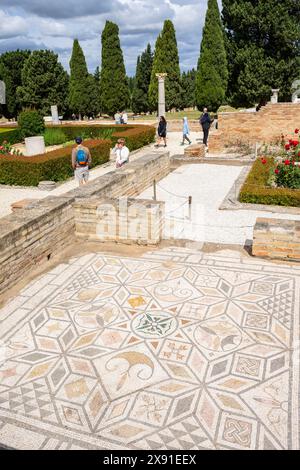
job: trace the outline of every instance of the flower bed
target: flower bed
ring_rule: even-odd
[[[0,155],[0,184],[27,186],[37,186],[41,180],[64,181],[73,175],[73,170],[71,164],[71,153],[72,147],[63,148],[41,155],[30,157],[7,155]],[[109,161],[111,142],[103,140],[89,140],[84,143],[91,150],[92,160],[92,167],[103,164]]]
[[[263,157],[256,160],[240,192],[239,201],[245,203],[266,204],[270,205],[291,206],[300,207],[300,156],[299,129],[295,129],[295,134],[293,139],[291,139],[286,143],[282,135],[282,146],[275,156],[269,157]]]

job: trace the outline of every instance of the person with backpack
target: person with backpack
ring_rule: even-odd
[[[81,137],[76,137],[75,141],[77,146],[73,148],[72,153],[72,166],[74,170],[74,175],[78,182],[80,186],[88,182],[89,176],[89,167],[92,161],[91,156],[90,150],[82,144],[83,141]]]
[[[208,140],[209,132],[212,121],[208,112],[208,108],[204,108],[202,116],[200,118],[200,123],[202,127],[203,133],[203,143],[205,146],[207,150],[208,147]]]

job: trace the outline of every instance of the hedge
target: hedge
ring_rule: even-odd
[[[23,186],[37,186],[39,182],[44,180],[59,181],[64,181],[73,175],[73,170],[71,164],[71,150],[76,145],[59,149],[45,154],[32,157],[16,156],[0,156],[0,184],[16,185]],[[91,150],[92,162],[92,167],[103,164],[109,161],[111,142],[103,140],[89,140],[84,143]]]
[[[294,190],[286,188],[275,188],[267,187],[267,183],[269,179],[270,171],[275,168],[275,163],[273,158],[266,158],[267,162],[264,166],[259,158],[254,163],[250,172],[239,194],[239,201],[243,203],[263,204],[270,205],[287,206],[300,207],[300,190]]]
[[[142,126],[129,127],[129,126],[120,132],[119,129],[113,133],[112,138],[113,146],[116,142],[119,138],[124,138],[126,141],[126,145],[131,152],[138,149],[153,142],[156,134],[156,129],[152,126],[146,126],[140,125]]]
[[[17,128],[0,128],[0,144],[1,144],[5,141],[6,141],[12,145],[18,143],[23,140],[22,139],[20,134],[20,130]]]

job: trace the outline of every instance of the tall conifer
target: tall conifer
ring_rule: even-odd
[[[173,108],[180,108],[181,102],[181,77],[179,63],[179,58],[175,29],[172,21],[166,20],[162,31],[158,37],[156,42],[154,58],[148,95],[149,103],[151,110],[157,109],[158,103],[158,80],[156,76],[157,73],[168,73],[165,82],[166,106],[167,111]]]
[[[228,73],[227,63],[224,40],[224,34],[217,0],[208,0],[208,4],[203,32],[196,82],[196,102],[199,109],[203,109],[206,105],[211,111],[216,111],[220,105],[224,102],[227,87]]]
[[[135,84],[133,92],[132,103],[133,112],[136,113],[146,112],[149,111],[148,96],[148,91],[150,83],[153,61],[153,55],[151,50],[151,46],[152,45],[148,44],[146,49],[139,58],[138,56],[136,72]]]
[[[70,71],[69,94],[69,107],[71,112],[77,114],[81,117],[82,114],[87,114],[89,111],[89,76],[85,58],[83,51],[77,39],[75,39],[73,45],[73,49],[71,58],[70,63]]]
[[[108,20],[102,33],[102,64],[100,82],[100,86],[101,108],[102,112],[107,114],[112,115],[117,111],[121,111],[126,109],[130,102],[130,95],[122,51],[119,38],[119,29],[117,25],[109,21]]]

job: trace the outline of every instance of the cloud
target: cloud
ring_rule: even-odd
[[[207,4],[207,0],[58,0],[0,0],[0,19],[3,26],[0,31],[0,52],[6,50],[13,50],[14,46],[33,49],[48,48],[57,52],[62,63],[68,70],[72,47],[73,39],[78,38],[85,54],[89,69],[92,73],[100,63],[101,51],[101,34],[107,19],[119,24],[121,45],[123,50],[127,72],[131,76],[135,73],[137,56],[141,54],[149,42],[154,49],[156,39],[162,28],[164,20],[171,19],[175,26],[182,70],[186,70],[197,66],[202,32]]]
[[[45,17],[58,19],[59,18],[71,18],[83,16],[96,15],[110,12],[119,5],[117,0],[104,1],[98,0],[50,0],[13,0],[13,7],[20,7],[26,12],[32,13],[41,17]],[[1,0],[1,5],[4,7],[12,7],[12,0]]]
[[[4,11],[0,10],[0,39],[12,38],[13,37],[27,33],[27,26],[26,22],[23,17],[17,16],[12,17],[6,14]]]

